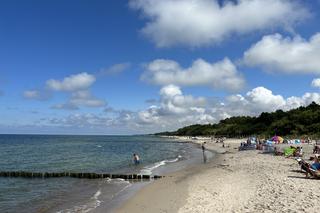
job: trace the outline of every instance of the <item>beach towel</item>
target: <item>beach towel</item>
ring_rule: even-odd
[[[295,148],[293,148],[287,147],[289,148],[285,148],[284,151],[285,156],[289,156],[293,155],[293,154],[295,150]]]

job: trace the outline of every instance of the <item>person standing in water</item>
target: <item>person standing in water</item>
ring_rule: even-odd
[[[134,153],[133,156],[133,161],[135,165],[138,165],[140,163],[140,159],[138,155]]]

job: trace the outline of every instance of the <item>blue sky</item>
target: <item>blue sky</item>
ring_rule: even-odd
[[[300,106],[307,105],[313,101],[320,103],[320,33],[319,1],[247,0],[238,1],[192,0],[112,0],[108,1],[96,0],[46,0],[2,0],[0,7],[0,133],[94,134],[126,134],[149,133],[173,129],[196,123],[214,123],[229,116],[244,115],[255,116],[264,111],[287,110]]]

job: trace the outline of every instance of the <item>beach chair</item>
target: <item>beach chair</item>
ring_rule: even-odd
[[[311,177],[318,179],[320,179],[320,171],[318,170],[314,170],[310,168],[309,169],[309,170],[306,175],[308,178],[310,173]]]
[[[256,145],[255,144],[251,144],[251,145],[240,146],[238,150],[240,151],[251,150],[256,150]]]
[[[301,171],[302,169],[305,173],[307,178],[309,177],[309,175],[314,178],[319,179],[320,179],[320,172],[319,170],[315,170],[311,168],[311,165],[302,159],[298,158],[300,159],[297,159],[298,162],[301,167]]]
[[[297,160],[299,165],[300,165],[302,172],[303,170],[306,174],[307,173],[310,167],[310,164],[303,160],[304,159],[298,158]]]

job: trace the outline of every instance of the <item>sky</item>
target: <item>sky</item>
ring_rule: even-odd
[[[320,0],[107,0],[0,0],[0,134],[141,134],[175,130],[186,125],[216,123],[225,118],[242,115],[257,116],[263,112],[270,112],[280,109],[285,111],[315,102],[320,104]]]

